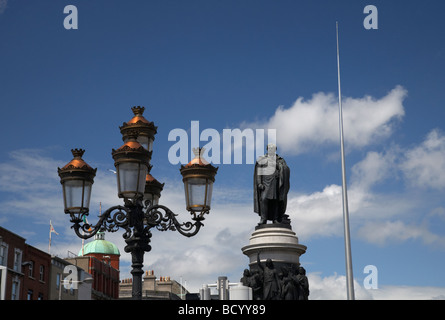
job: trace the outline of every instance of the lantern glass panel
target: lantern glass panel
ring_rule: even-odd
[[[144,190],[145,186],[145,179],[147,172],[147,166],[143,165],[138,162],[123,162],[118,165],[118,175],[119,197],[132,198],[138,195],[143,195]]]
[[[149,137],[145,135],[140,134],[137,138],[138,143],[142,145],[146,150],[151,151],[152,151],[153,141],[152,139],[149,139]]]
[[[153,149],[153,139],[148,139],[148,150],[150,153]]]
[[[207,193],[206,206],[210,209],[212,194],[213,186],[213,182],[210,180],[208,180],[207,183]]]
[[[70,211],[70,213],[81,213],[88,212],[92,187],[92,183],[88,181],[82,180],[67,180],[63,184],[65,196],[65,209]]]
[[[209,209],[210,207],[210,202],[212,191],[212,187],[213,183],[207,179],[203,178],[188,178],[185,184],[186,191],[185,189],[186,194],[187,208],[193,211],[201,211],[206,208]]]
[[[144,196],[144,201],[150,201],[150,205],[152,206],[160,204],[159,203],[159,196],[151,193],[145,193]]]

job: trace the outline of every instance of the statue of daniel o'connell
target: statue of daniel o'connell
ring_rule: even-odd
[[[276,154],[277,147],[273,144],[267,145],[267,154],[258,158],[255,164],[254,179],[254,212],[258,213],[261,218],[258,226],[266,224],[269,219],[274,223],[290,224],[290,221],[285,213],[287,204],[287,196],[290,186],[289,180],[290,174],[290,170],[283,158]]]

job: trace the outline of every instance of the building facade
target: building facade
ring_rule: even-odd
[[[49,285],[49,300],[92,300],[92,275],[86,272],[81,268],[76,266],[61,258],[53,256],[51,260],[51,265]]]
[[[22,266],[24,274],[23,281],[23,285],[22,300],[49,300],[49,286],[51,262],[51,255],[25,243],[25,248],[24,261],[22,261]]]
[[[0,226],[0,299],[5,300],[45,300],[49,299],[49,276],[51,264],[51,259],[50,255],[34,247],[27,244],[24,238]]]
[[[82,246],[81,250],[79,252],[78,256],[89,256],[94,257],[111,265],[114,269],[119,270],[119,266],[120,254],[119,250],[116,245],[109,241],[105,240],[105,232],[98,232],[95,236],[94,240]]]
[[[67,258],[66,261],[81,268],[91,275],[93,280],[92,285],[92,299],[99,300],[119,299],[119,284],[120,278],[119,265],[120,253],[116,245],[106,240],[105,239],[105,232],[98,232],[95,236],[94,240],[82,246],[77,258]]]
[[[0,300],[87,300],[96,299],[100,300],[119,299],[119,251],[115,245],[105,240],[103,233],[99,233],[94,240],[83,247],[81,251],[84,255],[77,257],[64,259],[50,255],[45,252],[26,243],[26,239],[0,226]]]
[[[182,284],[174,280],[169,277],[160,277],[158,280],[154,273],[153,269],[145,272],[145,275],[143,276],[142,299],[147,300],[177,300],[184,299],[189,292],[182,286]],[[120,284],[119,299],[132,299],[132,279],[123,279]]]
[[[67,258],[66,261],[84,270],[91,275],[93,280],[92,285],[92,300],[104,300],[119,299],[119,271],[112,267],[111,265],[92,256],[83,256],[81,257]]]

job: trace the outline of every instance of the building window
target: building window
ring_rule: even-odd
[[[19,249],[15,249],[14,254],[14,263],[13,267],[14,271],[19,272],[21,272],[22,254],[22,251]]]
[[[58,273],[56,275],[56,289],[60,289],[59,288],[61,281],[61,275],[62,274]]]
[[[43,293],[39,293],[38,296],[38,300],[43,300]]]
[[[45,280],[44,277],[44,267],[42,264],[40,267],[40,275],[39,279],[40,281],[44,281]]]
[[[33,300],[33,290],[29,289],[27,295],[27,300]]]
[[[5,266],[7,266],[7,259],[8,245],[4,242],[0,242],[0,265]]]
[[[19,300],[19,294],[20,282],[18,278],[19,277],[15,277],[12,282],[11,300]]]
[[[32,278],[34,277],[34,261],[30,261],[28,273],[28,276]]]

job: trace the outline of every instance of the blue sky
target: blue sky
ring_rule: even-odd
[[[190,131],[191,121],[199,121],[200,129],[276,129],[278,150],[291,168],[291,186],[288,209],[294,231],[309,251],[300,258],[310,277],[311,299],[346,298],[341,195],[341,174],[338,127],[335,21],[339,21],[342,88],[353,263],[357,298],[370,299],[445,297],[445,278],[442,274],[445,263],[445,128],[444,124],[445,24],[442,17],[445,6],[441,1],[243,1],[36,1],[4,0],[0,3],[0,106],[2,114],[0,164],[0,225],[26,238],[28,243],[47,251],[50,218],[59,236],[53,235],[52,253],[65,256],[68,250],[77,253],[82,242],[76,237],[63,213],[62,196],[56,169],[71,160],[70,148],[86,148],[84,159],[99,170],[93,188],[90,220],[94,222],[101,202],[104,208],[120,203],[116,191],[111,149],[122,145],[119,126],[132,118],[131,106],[146,106],[145,116],[158,126],[152,162],[154,176],[166,184],[160,201],[188,220],[178,166],[169,163],[168,152],[174,143],[168,140],[169,131],[178,128]],[[154,232],[151,252],[145,255],[146,269],[154,269],[158,276],[182,277],[193,290],[224,275],[236,283],[249,260],[240,252],[259,219],[252,207],[253,164],[220,164],[215,186],[212,211],[206,220],[204,229],[194,238],[185,239],[176,232]],[[365,290],[363,267],[374,264],[378,270],[379,290]],[[370,3],[378,8],[378,30],[365,30],[363,8]],[[124,253],[121,232],[106,236],[121,248],[121,278],[129,277],[129,255]],[[78,10],[78,30],[66,30],[63,26],[66,5],[75,5]]]

